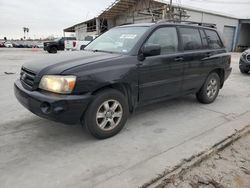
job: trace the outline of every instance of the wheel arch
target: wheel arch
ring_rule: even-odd
[[[215,73],[217,73],[219,75],[220,79],[220,88],[222,88],[224,84],[225,78],[225,70],[222,68],[217,68],[213,70],[207,75],[209,75],[214,72]]]
[[[127,99],[129,107],[129,111],[132,112],[134,111],[134,106],[132,98],[132,91],[130,86],[128,85],[130,84],[122,83],[112,83],[114,84],[110,84],[97,89],[98,90],[93,91],[92,94],[92,95],[96,95],[98,93],[103,91],[107,89],[113,89],[117,90],[123,94]]]

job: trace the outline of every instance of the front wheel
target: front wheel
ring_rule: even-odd
[[[207,78],[204,84],[200,90],[196,95],[198,101],[204,104],[209,104],[213,102],[217,98],[220,88],[220,78],[218,74],[214,72],[207,77]]]
[[[128,115],[129,111],[128,110],[128,103],[126,97],[120,92],[116,90],[112,89],[108,89],[101,92],[96,95],[94,100],[90,105],[87,110],[83,119],[84,119],[84,123],[90,133],[95,137],[99,139],[103,139],[111,137],[115,135],[119,132],[120,132],[124,125],[125,125]]]
[[[50,53],[57,53],[57,48],[56,47],[52,47],[47,51]]]

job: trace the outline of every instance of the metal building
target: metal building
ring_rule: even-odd
[[[75,32],[76,36],[78,40],[84,40],[85,36],[96,34],[100,34],[113,27],[126,24],[153,22],[163,19],[183,20],[190,21],[215,24],[219,32],[221,32],[223,36],[226,47],[230,51],[237,50],[241,50],[250,47],[250,20],[239,19],[229,15],[223,14],[217,12],[200,9],[195,8],[186,6],[181,6],[174,3],[170,8],[169,1],[163,0],[115,0],[115,2],[113,3],[100,14],[94,18],[75,25],[68,28],[64,29],[64,32]]]

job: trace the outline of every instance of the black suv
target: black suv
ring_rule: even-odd
[[[211,28],[187,24],[165,23],[141,24],[116,27],[103,34],[87,46],[84,51],[55,55],[39,61],[24,64],[21,70],[20,79],[16,80],[14,88],[17,99],[28,109],[39,116],[53,120],[70,124],[80,122],[84,124],[92,135],[98,138],[108,138],[118,133],[123,127],[130,112],[133,112],[136,107],[143,105],[189,94],[196,94],[198,101],[207,104],[212,103],[216,98],[225,81],[231,73],[231,57],[227,52],[217,31]]]
[[[50,53],[57,53],[58,50],[64,50],[65,48],[65,40],[76,40],[76,38],[74,37],[64,37],[60,38],[57,38],[53,41],[48,42],[44,42],[44,50],[49,52]]]

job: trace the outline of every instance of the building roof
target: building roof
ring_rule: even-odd
[[[90,19],[80,23],[74,25],[70,27],[64,29],[64,32],[75,32],[75,27],[83,24],[87,24],[87,23],[92,21],[96,19],[96,17],[91,19]]]
[[[103,11],[96,17],[91,19],[74,25],[68,28],[64,29],[64,32],[73,32],[75,31],[75,27],[82,24],[86,24],[91,21],[92,21],[97,18],[106,18],[104,19],[112,18],[118,15],[122,12],[124,12],[126,11],[137,3],[137,0],[115,0],[112,4]],[[176,7],[180,7],[185,9],[188,10],[199,12],[203,12],[209,14],[225,17],[233,19],[240,19],[230,15],[214,11],[202,9],[184,5],[176,4],[178,3],[173,3],[173,6]],[[169,0],[152,0],[155,2],[163,5],[168,4],[169,4]]]
[[[184,9],[198,12],[201,12],[214,15],[230,18],[235,19],[241,19],[239,18],[238,18],[232,15],[224,13],[219,12],[212,10],[205,9],[191,6],[178,4],[178,3],[173,2],[173,6],[176,7],[180,7]],[[154,1],[165,4],[169,4],[169,0],[154,0]]]

